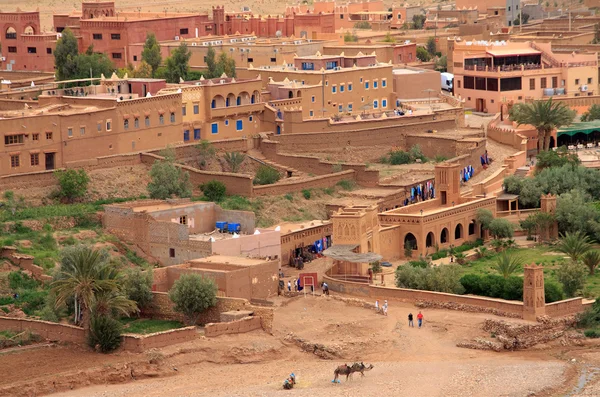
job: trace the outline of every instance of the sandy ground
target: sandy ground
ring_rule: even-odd
[[[122,383],[94,385],[93,375],[134,360],[147,361],[145,354],[96,355],[65,347],[0,356],[0,387],[24,380],[29,384],[42,378],[46,383],[80,373],[80,382],[73,382],[73,390],[59,392],[56,396],[272,396],[280,395],[383,396],[395,394],[423,396],[542,396],[565,395],[576,388],[581,361],[600,362],[598,350],[581,350],[574,356],[563,348],[506,353],[487,352],[458,348],[456,342],[484,335],[480,329],[481,324],[489,315],[440,310],[424,310],[425,322],[423,329],[406,327],[407,312],[418,313],[412,305],[390,301],[389,316],[384,317],[368,309],[354,307],[326,297],[300,297],[290,299],[278,298],[273,335],[258,331],[240,335],[229,335],[208,339],[200,336],[196,341],[160,349],[165,357],[159,377]],[[339,352],[339,359],[325,360],[303,351],[284,337],[291,332],[309,342],[323,344]],[[343,378],[341,384],[332,384],[333,371],[340,363],[362,361],[374,365],[374,369],[347,382]],[[293,391],[281,391],[282,382],[293,370],[299,382]],[[588,383],[583,382],[582,393],[595,389],[595,377],[589,375]]]

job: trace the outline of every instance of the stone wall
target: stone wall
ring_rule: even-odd
[[[260,317],[261,321],[261,327],[266,331],[270,333],[272,331],[274,312],[272,308],[251,305],[246,299],[222,297],[217,297],[217,305],[205,311],[198,320],[197,324],[202,325],[220,322],[220,317],[221,313],[229,311],[247,310],[253,312],[254,317]],[[157,292],[153,292],[153,301],[152,308],[143,311],[143,314],[150,317],[169,320],[183,321],[183,316],[173,310],[173,304],[169,298],[167,293]]]
[[[30,273],[32,278],[43,282],[52,280],[52,277],[45,275],[42,267],[38,266],[33,263],[35,257],[28,255],[16,253],[16,247],[9,246],[5,246],[0,249],[0,257],[10,260],[10,262],[24,271]]]
[[[195,326],[187,327],[160,332],[145,335],[131,334],[123,334],[122,337],[121,349],[127,351],[140,353],[153,348],[159,348],[175,344],[188,342],[195,339],[198,334]]]
[[[0,316],[0,330],[6,330],[18,333],[28,330],[39,335],[43,338],[52,341],[68,342],[82,344],[86,342],[83,328],[64,324],[60,324],[44,321],[28,319],[4,317]]]
[[[270,185],[254,186],[254,196],[271,196],[280,195],[291,192],[298,192],[307,189],[311,189],[328,188],[333,186],[343,180],[353,180],[356,172],[352,170],[345,171],[299,180],[285,181]]]
[[[205,329],[205,337],[214,337],[225,334],[233,334],[250,332],[250,331],[262,328],[261,323],[261,318],[252,316],[241,319],[229,322],[216,323],[212,323],[206,324]]]
[[[577,313],[583,312],[585,309],[583,305],[583,299],[580,297],[565,300],[546,304],[545,309],[546,315],[553,317],[560,317],[570,315]]]

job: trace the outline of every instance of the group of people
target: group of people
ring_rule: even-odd
[[[417,316],[418,324],[418,328],[421,328],[423,321],[423,319],[424,317],[420,310]],[[408,315],[408,323],[409,327],[414,327],[413,316],[412,312],[411,314],[410,312]]]
[[[387,316],[388,306],[388,302],[386,299],[381,307],[378,298],[375,302],[375,309],[377,313],[380,313],[386,316]],[[421,311],[419,311],[417,315],[418,327],[419,328],[423,327],[422,326],[424,317]],[[408,326],[410,327],[414,327],[414,320],[413,322],[414,317],[412,313],[408,313]]]
[[[384,300],[384,304],[380,307],[379,300],[376,300],[375,305],[376,312],[384,315],[387,316],[388,306],[388,301],[386,300]]]

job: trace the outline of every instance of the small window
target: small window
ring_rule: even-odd
[[[249,122],[253,122],[253,117],[251,114],[249,117]]]
[[[381,104],[383,108],[387,108],[387,101],[386,99],[382,99]]]
[[[107,120],[106,125],[106,131],[111,131],[112,129],[112,122],[111,120]]]
[[[46,48],[46,53],[48,54],[52,54],[52,48]]]
[[[162,115],[159,115],[159,123],[160,125],[164,125],[164,115],[160,114]]]
[[[189,31],[188,28],[184,28],[180,29],[180,35],[187,35]]]
[[[200,140],[201,138],[201,129],[197,128],[193,130],[194,134],[194,140]]]
[[[373,87],[374,89],[378,88],[378,81],[373,81]]]
[[[170,114],[170,122],[173,123],[176,121],[175,114],[176,113],[172,112]]]
[[[114,40],[119,40],[121,39],[121,35],[117,33],[112,33],[111,35],[111,39]]]
[[[333,86],[332,87],[332,93],[334,93],[334,95],[337,91],[337,87],[335,85]]]
[[[552,88],[558,88],[558,77],[552,77]]]
[[[540,84],[540,88],[543,89],[547,88],[547,78],[543,77],[542,79],[541,77]]]
[[[529,79],[530,90],[535,90],[535,80],[536,79],[533,78]]]
[[[140,119],[136,118],[134,120],[134,126],[135,128],[139,128],[139,120]]]
[[[365,89],[369,89],[369,81],[366,81],[365,84]]]
[[[52,132],[46,132],[46,140],[52,140]]]
[[[338,105],[338,112],[341,113],[343,112],[343,105],[339,104],[341,105]]]
[[[174,258],[175,258],[175,249],[173,248],[169,248],[169,257]]]
[[[344,85],[340,85],[340,92],[344,92],[345,88],[345,86]]]
[[[24,143],[24,135],[22,134],[18,135],[6,135],[5,138],[5,145],[20,144]]]
[[[311,98],[311,102],[314,103],[315,101],[315,96],[312,96]]]
[[[313,117],[314,113],[312,110],[310,111],[309,112],[309,116],[312,117]]]
[[[94,33],[93,36],[93,40],[102,40],[103,38],[102,34],[100,33]]]
[[[383,79],[385,80],[382,80],[382,87],[386,87],[387,85],[387,80]]]
[[[17,47],[13,46],[9,46],[8,48],[8,52],[11,53],[17,53]]]
[[[275,63],[276,62],[276,58],[271,57],[270,60],[271,62]]]
[[[325,81],[325,86],[328,86],[328,81]]]
[[[97,123],[97,131],[100,132],[102,131],[102,123]]]
[[[36,133],[32,134],[32,140],[35,141],[39,141],[39,133]]]
[[[85,135],[85,127],[80,127],[80,135]]]
[[[461,88],[461,81],[459,80],[457,80],[457,88]]]
[[[237,120],[236,123],[236,131],[242,131],[243,129],[243,120]]]
[[[138,56],[136,55],[134,55],[133,58],[134,61],[137,61],[138,60]]]
[[[11,167],[14,168],[19,167],[20,165],[20,156],[18,155],[12,155],[10,156],[11,162]]]
[[[361,76],[360,81],[360,83],[363,83],[363,79]]]
[[[145,125],[146,127],[150,127],[150,120],[149,116],[145,116]]]
[[[186,106],[183,106],[182,109],[182,116],[186,116]]]
[[[184,130],[183,137],[184,142],[186,142],[190,140],[190,131],[188,130]]]
[[[593,79],[592,78],[588,78],[587,80],[587,84],[592,84]]]
[[[211,133],[213,134],[217,134],[218,132],[218,123],[212,123],[211,126]]]
[[[120,59],[122,58],[122,54],[120,53],[112,53],[112,58],[115,59]]]
[[[579,85],[580,80],[579,79],[575,79],[575,85]]]
[[[378,108],[378,102],[379,101],[375,100],[373,102],[373,108],[376,109]]]
[[[225,120],[224,122],[225,126],[228,126],[229,124],[229,120]]]
[[[348,85],[348,91],[352,91],[352,85],[350,82]]]
[[[29,54],[33,54],[37,53],[37,51],[36,47],[29,47],[28,46],[27,51]]]
[[[352,112],[353,110],[353,106],[352,104],[348,104],[348,112]]]
[[[72,128],[68,128],[68,137],[72,137],[73,136],[73,132]]]
[[[511,6],[508,6],[508,11],[511,11]]]
[[[31,166],[38,166],[39,164],[39,153],[32,153],[31,155],[30,153],[30,158]]]
[[[179,219],[179,223],[183,225],[187,225],[187,216],[180,216]]]
[[[193,107],[193,113],[195,114],[199,114],[199,104],[194,104]]]
[[[253,58],[249,57],[248,60],[249,63],[253,62]]]
[[[123,125],[123,126],[126,131],[129,127],[129,120],[127,119],[125,119]]]

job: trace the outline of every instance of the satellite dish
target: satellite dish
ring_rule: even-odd
[[[279,29],[276,33],[276,37],[278,38],[282,37],[282,33]]]

